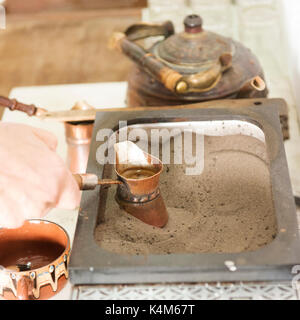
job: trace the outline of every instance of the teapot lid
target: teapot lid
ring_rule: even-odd
[[[186,17],[184,23],[185,31],[181,33],[175,34],[156,44],[153,49],[154,54],[161,60],[168,64],[176,65],[180,67],[188,68],[185,72],[189,73],[188,67],[194,68],[189,71],[194,73],[197,66],[201,67],[205,64],[213,63],[221,57],[232,56],[234,55],[234,43],[231,39],[203,29],[202,26],[203,22],[200,16],[194,14]]]

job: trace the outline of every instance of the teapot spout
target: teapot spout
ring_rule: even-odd
[[[254,77],[249,80],[243,85],[238,93],[237,98],[251,98],[258,92],[262,92],[266,89],[266,85],[264,80],[259,76],[255,76],[257,77]]]

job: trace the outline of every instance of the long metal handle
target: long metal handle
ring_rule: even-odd
[[[142,67],[149,74],[164,85],[168,89],[173,92],[176,92],[181,87],[185,85],[185,83],[180,83],[181,78],[182,80],[182,75],[176,71],[170,68],[160,61],[151,53],[132,41],[127,38],[125,34],[118,33],[113,34],[114,40],[113,40],[115,48],[120,48],[121,53],[122,52],[132,60]]]
[[[159,23],[160,24],[154,23],[143,22],[137,23],[132,25],[126,29],[125,33],[127,37],[130,41],[134,41],[150,37],[151,36],[163,36],[167,38],[175,33],[173,22],[169,21],[165,21],[167,22]]]
[[[85,174],[73,174],[73,176],[76,181],[78,185],[80,190],[93,190],[99,185],[109,185],[122,184],[122,182],[118,180],[108,179],[99,179],[97,175],[93,174],[87,174],[89,173]]]
[[[10,99],[6,97],[0,96],[0,107],[4,107],[8,108],[12,111],[17,110],[25,113],[29,116],[39,116],[47,112],[45,109],[39,108],[32,104],[30,104],[30,105],[18,102],[16,99]]]

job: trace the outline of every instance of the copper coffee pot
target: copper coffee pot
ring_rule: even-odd
[[[127,145],[133,150],[138,148],[144,157],[144,161],[141,163],[138,162],[134,163],[130,161],[121,161],[118,151],[116,153],[116,159],[115,172],[117,176],[117,180],[109,179],[100,179],[94,174],[73,174],[81,190],[93,190],[99,185],[117,185],[116,200],[122,209],[147,224],[157,227],[164,227],[168,220],[168,215],[159,187],[159,179],[163,169],[163,165],[160,160],[145,152],[140,149],[132,142],[126,141]],[[135,157],[135,153],[131,159]]]
[[[135,64],[129,74],[128,81],[127,103],[128,107],[147,106],[180,105],[189,103],[220,99],[253,98],[266,97],[268,91],[265,84],[263,71],[257,59],[251,51],[240,43],[204,29],[201,17],[194,15],[189,15],[184,21],[185,31],[175,35],[172,22],[168,21],[161,24],[139,23],[131,26],[124,32],[114,33],[109,47],[117,49],[130,58]],[[164,36],[163,40],[157,42],[148,50],[136,42],[152,36]]]
[[[65,130],[66,141],[68,146],[67,163],[69,168],[72,173],[81,172],[85,172],[88,160],[91,139],[94,125],[94,121],[70,121],[64,122]],[[94,108],[82,100],[81,102],[77,102],[71,110],[90,110],[94,109]]]

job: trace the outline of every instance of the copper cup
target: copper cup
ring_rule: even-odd
[[[68,147],[67,162],[69,168],[71,172],[75,173],[80,172],[85,172],[88,160],[90,146],[94,124],[94,121],[80,121],[78,122],[65,122],[65,131],[66,139]],[[71,110],[87,110],[94,108],[84,101],[80,101],[75,104]]]
[[[144,222],[155,227],[164,227],[168,220],[168,215],[159,187],[159,179],[163,169],[163,165],[161,161],[149,154],[144,152],[147,163],[142,166],[128,163],[120,163],[117,158],[117,163],[115,166],[115,170],[118,180],[106,179],[100,179],[94,174],[73,174],[81,190],[89,190],[94,189],[98,185],[118,185],[116,195],[116,200],[122,209]],[[134,173],[133,176],[140,170],[150,172],[149,176],[137,177],[126,176],[129,170]]]
[[[88,160],[89,153],[93,130],[94,122],[90,122],[86,121],[86,122],[73,123],[67,122],[65,124],[65,131],[68,148],[67,160],[67,164],[71,172],[85,172]]]
[[[124,164],[117,163],[115,169],[118,179],[123,183],[118,185],[116,196],[116,200],[122,209],[144,222],[157,227],[161,227],[165,226],[168,220],[168,214],[162,197],[160,192],[159,185],[160,174],[163,172],[163,165],[161,161],[149,154],[144,153],[147,160],[148,164],[143,166],[136,166],[128,163]],[[144,176],[143,172],[149,173],[149,175]],[[132,175],[127,175],[128,171],[132,173]],[[143,176],[138,176],[140,170],[142,175]]]
[[[32,219],[34,220],[27,220],[22,227],[14,229],[0,229],[0,295],[5,299],[13,300],[17,299],[24,300],[38,299],[43,300],[48,299],[56,294],[64,287],[67,282],[68,276],[68,267],[70,251],[70,240],[65,230],[57,224],[44,220]]]

